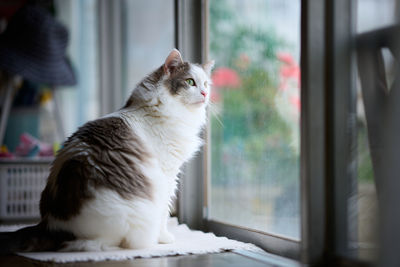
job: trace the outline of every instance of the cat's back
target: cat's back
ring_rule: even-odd
[[[49,214],[60,219],[68,219],[78,214],[84,203],[93,198],[93,190],[108,189],[115,191],[123,198],[131,198],[137,196],[144,198],[151,198],[151,188],[149,179],[143,174],[141,166],[145,163],[149,156],[143,143],[124,119],[118,116],[109,116],[88,122],[81,127],[66,141],[53,162],[47,185],[43,192],[40,205],[42,216]]]
[[[108,149],[116,149],[121,148],[122,142],[131,141],[136,141],[136,137],[127,124],[124,119],[118,116],[107,116],[88,122],[81,127],[69,138],[65,144],[65,146],[69,146],[71,142],[72,143],[77,141],[82,142],[88,145],[101,146]]]
[[[135,132],[127,121],[121,116],[112,114],[86,123],[82,126],[64,143],[63,147],[57,156],[54,165],[74,157],[78,157],[89,158],[93,161],[92,164],[99,166],[107,165],[113,163],[118,165],[125,162],[138,161],[145,161],[149,154],[142,140]],[[116,161],[115,157],[121,157]]]

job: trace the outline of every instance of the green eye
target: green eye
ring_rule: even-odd
[[[189,78],[190,79],[186,79],[186,83],[191,86],[195,86],[195,83],[193,79]]]

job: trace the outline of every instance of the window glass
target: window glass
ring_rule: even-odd
[[[69,136],[81,125],[87,121],[97,118],[99,114],[98,87],[98,62],[97,5],[97,1],[93,0],[80,0],[74,1],[56,0],[55,3],[57,17],[67,28],[69,32],[69,43],[67,49],[67,53],[77,77],[77,84],[72,87],[66,87],[58,88],[55,92],[55,96],[59,103],[63,121],[65,136]]]
[[[210,58],[215,59],[216,65],[212,75],[213,85],[210,110],[210,148],[211,176],[209,180],[208,211],[209,219],[296,239],[300,239],[300,207],[299,170],[300,136],[299,122],[300,118],[300,1],[278,0],[210,0],[209,44]]]
[[[123,25],[124,32],[123,37],[124,54],[123,58],[124,70],[124,100],[128,97],[137,83],[142,79],[150,72],[159,67],[171,50],[175,47],[174,14],[174,0],[158,0],[138,1],[124,0],[124,8],[123,12],[125,19]]]
[[[357,0],[357,32],[360,33],[378,29],[387,26],[392,25],[396,22],[399,22],[400,10],[399,1],[395,0],[382,0],[378,1],[374,0]]]
[[[61,111],[63,115],[65,131],[67,136],[74,132],[79,126],[89,120],[97,118],[100,114],[98,66],[99,62],[98,25],[98,13],[99,3],[95,0],[80,0],[72,1],[56,0],[57,17],[68,27],[70,39],[68,49],[68,54],[78,78],[78,84],[73,87],[64,87],[56,91],[56,96],[60,101]],[[123,90],[123,100],[124,102],[137,83],[148,73],[159,66],[174,46],[174,1],[153,0],[143,1],[117,0],[122,2],[121,31],[121,40],[114,41],[123,48],[122,59],[123,70],[121,76],[123,88],[114,90]]]

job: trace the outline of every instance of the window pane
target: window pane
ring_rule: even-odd
[[[400,10],[399,1],[395,0],[382,0],[378,1],[374,0],[357,0],[357,32],[360,33],[365,32],[392,25],[397,22],[399,22],[400,14]]]
[[[87,121],[97,118],[99,114],[98,87],[98,62],[97,5],[97,1],[93,0],[86,0],[72,1],[59,0],[55,1],[58,19],[68,28],[69,34],[69,43],[67,49],[68,56],[71,61],[77,77],[77,84],[72,87],[68,87],[58,88],[55,93],[60,103],[61,112],[65,129],[65,136],[69,136],[81,125]]]
[[[174,14],[174,0],[158,0],[138,1],[124,0],[124,32],[123,36],[124,54],[124,100],[128,97],[137,83],[150,72],[159,67],[171,50],[175,47]]]
[[[211,172],[208,218],[210,219],[297,239],[300,237],[299,212],[300,205],[299,186],[299,163],[300,141],[299,131],[300,108],[300,71],[299,66],[300,44],[300,1],[284,0],[259,0],[255,1],[235,0],[210,0],[210,58],[217,60],[213,75],[213,89],[210,110],[211,138],[210,142]]]

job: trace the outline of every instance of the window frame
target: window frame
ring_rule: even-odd
[[[203,48],[207,46],[207,40],[205,27],[207,19],[206,20],[207,1],[203,0],[199,1],[193,0],[175,0],[175,23],[176,45],[181,52],[185,60],[193,62],[202,62],[207,58]],[[191,161],[184,166],[180,176],[177,207],[179,221],[185,223],[192,228],[205,230],[205,225],[203,219],[203,209],[204,195],[206,192],[203,180],[206,168],[205,150],[203,147]]]
[[[274,254],[291,258],[309,264],[333,263],[338,266],[349,264],[362,265],[354,256],[354,252],[349,248],[349,237],[348,199],[355,191],[354,182],[356,178],[356,116],[355,109],[356,99],[354,87],[355,81],[354,43],[355,39],[355,1],[341,0],[301,0],[301,151],[300,166],[301,222],[301,240],[297,241],[208,219],[210,168],[209,146],[210,134],[207,126],[203,134],[206,143],[194,159],[184,166],[179,186],[178,212],[179,222],[188,224],[191,228],[214,232],[218,234],[253,243]],[[123,92],[108,88],[122,88],[120,80],[120,70],[123,60],[121,53],[122,41],[121,30],[124,26],[120,19],[123,14],[121,1],[100,0],[98,6],[100,101],[100,113],[105,114],[119,108]],[[186,60],[194,62],[204,62],[208,55],[208,14],[209,0],[175,0],[175,23],[176,45]]]
[[[326,182],[325,178],[326,168],[326,136],[324,131],[326,123],[326,109],[325,66],[326,62],[325,53],[325,45],[326,23],[325,19],[326,1],[312,0],[302,0],[301,5],[301,103],[301,154],[300,163],[301,173],[300,175],[301,183],[301,261],[305,263],[316,264],[321,263],[324,252],[324,247],[326,228],[326,219],[324,215],[326,211],[325,201],[326,197]]]
[[[309,33],[307,37],[301,39],[302,51],[302,58],[308,60],[301,60],[302,74],[302,99],[309,99],[302,103],[302,137],[301,184],[302,198],[301,213],[308,216],[302,216],[302,225],[311,225],[308,220],[319,227],[301,227],[301,242],[292,239],[235,226],[213,220],[207,219],[207,206],[209,202],[207,194],[210,176],[209,169],[208,145],[210,140],[208,126],[203,135],[206,139],[205,145],[196,158],[185,166],[180,182],[179,199],[179,220],[193,228],[214,232],[218,235],[222,235],[253,243],[269,252],[279,255],[306,262],[317,262],[323,253],[324,229],[324,202],[324,181],[319,177],[324,177],[325,169],[325,137],[323,132],[318,132],[304,131],[304,129],[323,129],[325,124],[325,93],[319,88],[324,88],[324,38],[325,28],[324,13],[325,1],[304,1],[300,4],[305,7],[301,11],[301,30]],[[186,59],[196,62],[200,62],[208,58],[208,0],[197,1],[193,0],[188,1],[176,0],[176,11],[177,45]],[[321,78],[315,79],[314,74],[319,73]],[[314,17],[314,24],[309,21],[310,16]],[[315,192],[315,194],[308,194],[302,192]],[[191,36],[192,33],[200,33],[195,36]],[[202,44],[202,48],[198,48],[198,44]],[[314,112],[306,112],[312,108]],[[320,23],[315,23],[316,19]]]
[[[327,195],[326,202],[327,210],[326,217],[327,222],[326,251],[329,258],[341,263],[348,262],[359,263],[355,256],[357,252],[349,246],[352,238],[350,230],[357,226],[357,221],[349,221],[349,201],[356,201],[357,189],[357,111],[356,104],[357,100],[355,55],[356,23],[356,1],[341,1],[329,1],[326,9],[327,19],[326,54],[327,62],[326,66],[327,116],[326,134],[327,138],[327,152],[326,187]],[[353,230],[353,235],[357,234]]]
[[[232,238],[253,243],[271,253],[300,261],[307,264],[335,263],[339,266],[349,264],[357,266],[364,264],[355,258],[349,247],[348,195],[355,192],[354,181],[357,172],[356,157],[356,110],[354,49],[356,2],[345,0],[330,1],[326,0],[301,0],[301,154],[300,158],[301,230],[301,240],[297,241],[275,235],[269,234],[208,219],[207,212],[210,172],[210,159],[208,155],[210,136],[207,126],[203,134],[206,141],[198,156],[185,166],[180,184],[179,207],[179,220],[193,228],[209,231]],[[177,45],[189,61],[200,62],[208,58],[208,10],[209,0],[175,0],[176,10]],[[202,32],[195,37],[190,34]]]
[[[100,104],[99,109],[100,116],[111,113],[120,108],[123,102],[122,81],[121,76],[123,64],[123,47],[122,36],[124,24],[122,23],[123,11],[123,4],[121,0],[112,1],[104,0],[99,0],[97,13],[98,15],[98,48],[99,60],[98,64],[99,82],[99,100]],[[114,90],[110,90],[110,88],[114,88]]]

